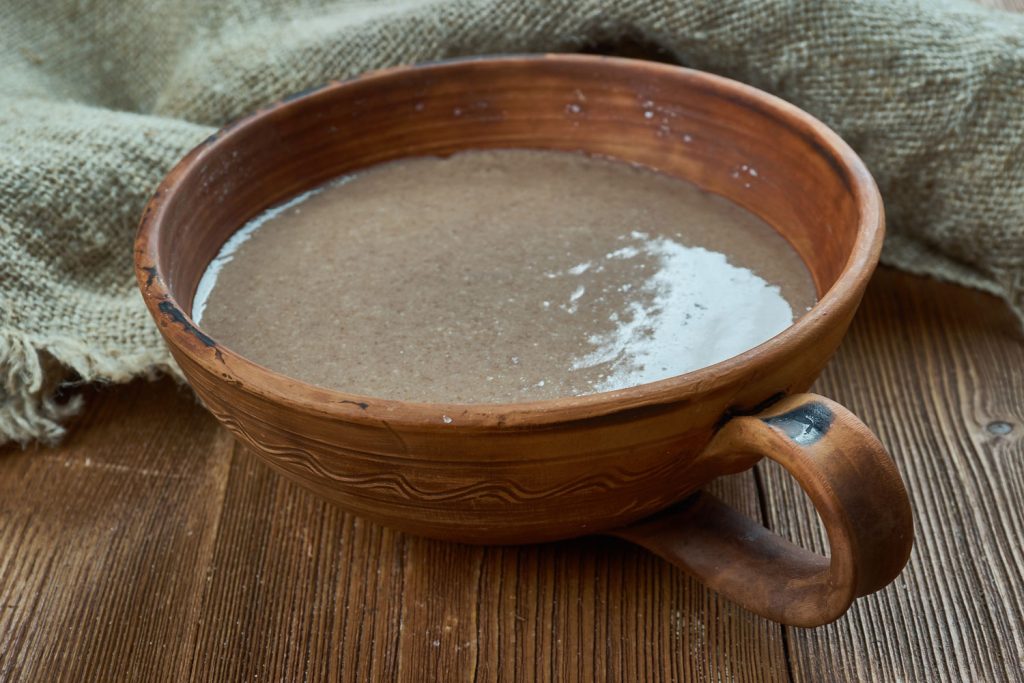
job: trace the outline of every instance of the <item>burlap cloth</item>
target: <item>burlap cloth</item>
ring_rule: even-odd
[[[121,382],[160,371],[176,371],[135,289],[131,265],[133,236],[144,201],[171,165],[217,126],[283,95],[375,67],[477,53],[578,50],[626,42],[657,45],[682,64],[726,75],[781,95],[829,123],[864,157],[884,192],[890,228],[883,259],[887,263],[998,293],[1021,314],[1024,304],[1024,18],[962,2],[738,0],[487,0],[452,2],[321,2],[317,0],[7,0],[0,9],[0,442],[59,439],[62,419],[78,406],[53,400],[54,389],[65,380]]]

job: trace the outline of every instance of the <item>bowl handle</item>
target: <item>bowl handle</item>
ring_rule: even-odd
[[[808,627],[829,623],[843,614],[857,597],[872,593],[894,580],[908,560],[912,544],[913,524],[908,496],[895,465],[878,440],[862,422],[843,406],[813,393],[786,397],[758,415],[734,417],[722,427],[700,457],[708,462],[722,461],[751,463],[764,456],[776,461],[794,477],[817,508],[828,536],[831,553],[827,558],[797,546],[707,493],[700,492],[667,511],[609,534],[642,546],[685,570],[725,597],[762,616],[785,624]]]

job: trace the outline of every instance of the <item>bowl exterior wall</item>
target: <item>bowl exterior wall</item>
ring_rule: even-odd
[[[778,396],[806,391],[840,341],[846,327],[844,322],[827,338],[812,340],[772,367],[756,365],[740,380],[673,401],[539,427],[503,426],[462,431],[457,413],[445,425],[442,414],[430,429],[394,428],[383,418],[376,424],[355,423],[294,409],[230,383],[179,353],[175,357],[207,409],[256,455],[289,479],[354,513],[384,525],[422,536],[468,543],[505,544],[549,541],[612,529],[647,516],[685,497],[714,477],[730,473],[699,456],[725,415],[748,412]]]
[[[469,60],[394,69],[338,83],[263,110],[220,131],[190,153],[168,176],[147,206],[136,243],[136,272],[141,293],[181,369],[210,411],[262,460],[295,482],[361,516],[418,535],[474,543],[540,542],[602,531],[640,519],[682,498],[716,476],[729,473],[729,464],[701,458],[701,451],[728,416],[752,412],[786,394],[806,391],[840,343],[878,258],[883,233],[881,205],[872,179],[856,155],[821,123],[775,97],[725,79],[663,64],[595,57],[552,55]],[[734,359],[676,378],[606,394],[527,404],[461,406],[414,404],[350,395],[299,382],[252,363],[204,334],[187,313],[203,270],[229,235],[262,209],[337,175],[393,158],[499,146],[578,150],[647,165],[727,197],[763,217],[788,239],[810,268],[822,299],[785,332]]]

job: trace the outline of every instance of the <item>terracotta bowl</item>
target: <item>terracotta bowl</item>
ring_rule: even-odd
[[[648,547],[755,612],[785,623],[813,626],[842,615],[854,598],[887,585],[906,564],[913,527],[906,492],[889,456],[868,429],[843,407],[806,391],[843,338],[878,258],[883,238],[883,209],[876,186],[860,158],[827,127],[799,109],[756,89],[713,75],[657,63],[590,56],[549,55],[470,59],[391,69],[324,86],[265,108],[211,136],[173,168],[144,211],[134,254],[138,281],[147,305],[185,375],[210,412],[267,464],[310,490],[365,518],[412,533],[452,541],[493,544],[542,542],[595,533],[610,533]],[[281,375],[242,357],[203,332],[189,316],[199,277],[230,234],[262,210],[338,175],[399,157],[448,154],[471,148],[531,148],[579,150],[638,163],[690,181],[758,214],[785,236],[808,264],[821,302],[784,332],[748,352],[706,368],[662,381],[597,395],[515,404],[424,404],[336,392]],[[796,478],[818,509],[831,542],[829,558],[799,548],[698,490],[712,478],[748,469],[764,456],[779,462]]]

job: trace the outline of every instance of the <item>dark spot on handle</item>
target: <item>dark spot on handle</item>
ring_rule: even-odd
[[[143,269],[147,274],[146,286],[147,288],[151,286],[157,274],[156,266],[151,266],[149,267],[143,267]]]
[[[192,325],[183,313],[170,301],[162,301],[158,306],[159,310],[171,319],[172,322],[181,324],[186,332],[194,336],[207,347],[216,347],[216,342],[211,338]]]
[[[790,411],[776,416],[762,418],[763,422],[784,432],[791,440],[802,446],[808,446],[818,442],[826,435],[834,419],[834,415],[828,407],[818,402],[809,402]]]

